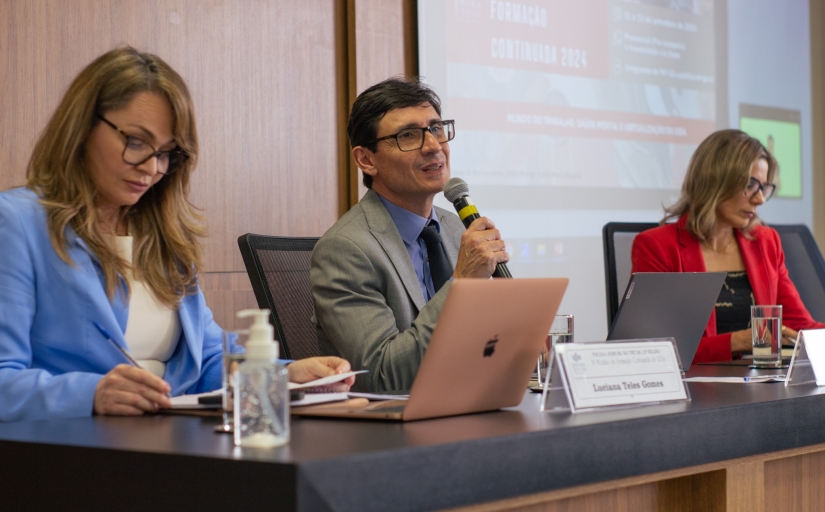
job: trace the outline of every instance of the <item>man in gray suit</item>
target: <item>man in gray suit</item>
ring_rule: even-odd
[[[497,263],[508,262],[505,244],[493,223],[484,217],[475,220],[467,231],[456,215],[433,205],[433,200],[450,178],[448,141],[454,137],[454,122],[441,120],[439,97],[417,79],[391,78],[366,90],[354,101],[347,128],[355,162],[363,172],[365,186],[370,189],[316,244],[312,257],[310,276],[321,352],[346,358],[355,369],[366,369],[370,372],[356,380],[355,389],[371,391],[410,389],[453,279],[469,277],[490,278]]]

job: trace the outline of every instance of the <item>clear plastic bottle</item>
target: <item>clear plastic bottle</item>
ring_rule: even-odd
[[[254,321],[249,331],[249,336],[246,346],[246,360],[239,367],[234,376],[235,382],[234,427],[234,445],[243,447],[270,448],[282,445],[289,441],[289,405],[288,372],[285,366],[278,363],[278,345],[274,341],[274,331],[268,320],[269,310],[245,310],[238,313],[239,318],[254,316]]]

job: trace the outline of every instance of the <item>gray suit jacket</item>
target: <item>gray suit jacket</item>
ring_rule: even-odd
[[[410,389],[450,287],[450,281],[426,304],[408,253],[393,220],[376,193],[370,189],[359,203],[352,208],[317,242],[312,255],[310,277],[319,341],[323,354],[340,356],[350,361],[354,369],[368,369],[369,373],[357,377],[354,389],[372,391]],[[457,259],[461,235],[465,229],[457,215],[436,207],[444,246],[453,265]]]

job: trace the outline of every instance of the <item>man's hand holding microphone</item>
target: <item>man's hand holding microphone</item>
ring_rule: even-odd
[[[461,220],[467,229],[462,236],[458,257],[453,274],[454,278],[474,277],[478,278],[499,277],[512,277],[506,265],[509,260],[509,255],[506,251],[506,245],[494,223],[486,217],[481,217],[469,197],[467,184],[461,178],[452,178],[447,182],[444,192],[445,196],[455,207]]]

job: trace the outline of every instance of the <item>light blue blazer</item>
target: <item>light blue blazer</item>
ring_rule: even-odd
[[[106,295],[99,262],[73,230],[67,228],[68,253],[74,265],[65,263],[53,249],[47,229],[46,213],[34,192],[23,187],[0,193],[0,421],[13,421],[88,416],[92,414],[94,393],[99,380],[117,365],[127,362],[123,354],[113,346],[95,326],[96,321],[111,334],[118,345],[126,347],[124,336],[129,311],[122,291],[111,302]],[[172,357],[167,363],[164,379],[170,384],[172,395],[209,391],[221,387],[221,328],[216,324],[199,288],[196,294],[188,295],[181,301],[178,311],[182,333]]]

